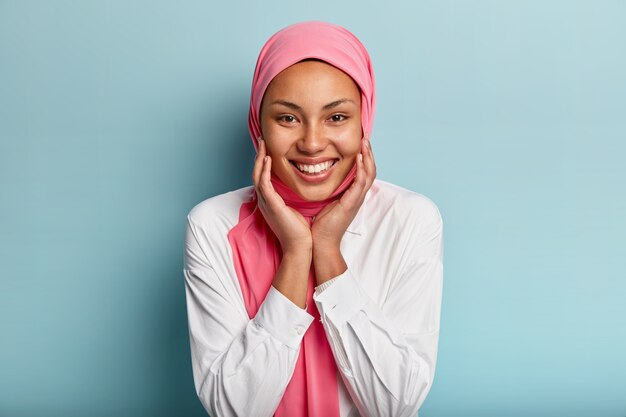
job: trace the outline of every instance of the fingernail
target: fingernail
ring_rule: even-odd
[[[362,162],[363,161],[363,157],[362,153],[359,153],[359,157],[358,155],[360,161]]]
[[[265,156],[264,158],[264,162],[267,162],[268,158],[268,156]]]

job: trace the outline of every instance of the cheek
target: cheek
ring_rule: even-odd
[[[273,158],[273,166],[275,166],[277,162],[289,152],[292,142],[292,141],[289,135],[279,129],[273,130],[269,128],[264,137],[265,142],[267,151],[267,154]]]
[[[270,121],[262,120],[261,125],[261,130],[263,138],[266,146],[267,154],[273,157],[280,155],[283,151],[285,140],[284,134],[275,124]]]
[[[361,150],[361,128],[360,124],[355,126],[352,126],[343,133],[339,142],[338,145],[341,149],[341,153],[347,158],[355,157]]]

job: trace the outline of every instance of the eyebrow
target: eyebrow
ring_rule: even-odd
[[[346,98],[341,98],[325,105],[321,108],[324,110],[329,110],[347,102],[355,104],[354,100]],[[287,107],[297,111],[302,111],[302,108],[298,105],[292,102],[286,100],[278,99],[270,104],[273,105],[279,104]]]

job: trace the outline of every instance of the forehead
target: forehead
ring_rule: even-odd
[[[331,96],[346,96],[355,100],[360,97],[360,90],[352,78],[344,72],[337,68],[325,62],[318,60],[306,60],[297,63],[280,72],[269,84],[264,96],[298,97],[309,100],[321,99],[325,99]]]

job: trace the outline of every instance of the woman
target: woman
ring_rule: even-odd
[[[292,25],[271,36],[259,55],[253,81],[248,124],[257,153],[253,169],[254,185],[203,201],[189,213],[186,239],[185,278],[194,380],[199,398],[211,416],[415,416],[432,384],[437,354],[442,278],[442,223],[436,206],[423,196],[379,180],[369,142],[375,105],[374,82],[369,55],[358,39],[344,28],[319,21]]]

